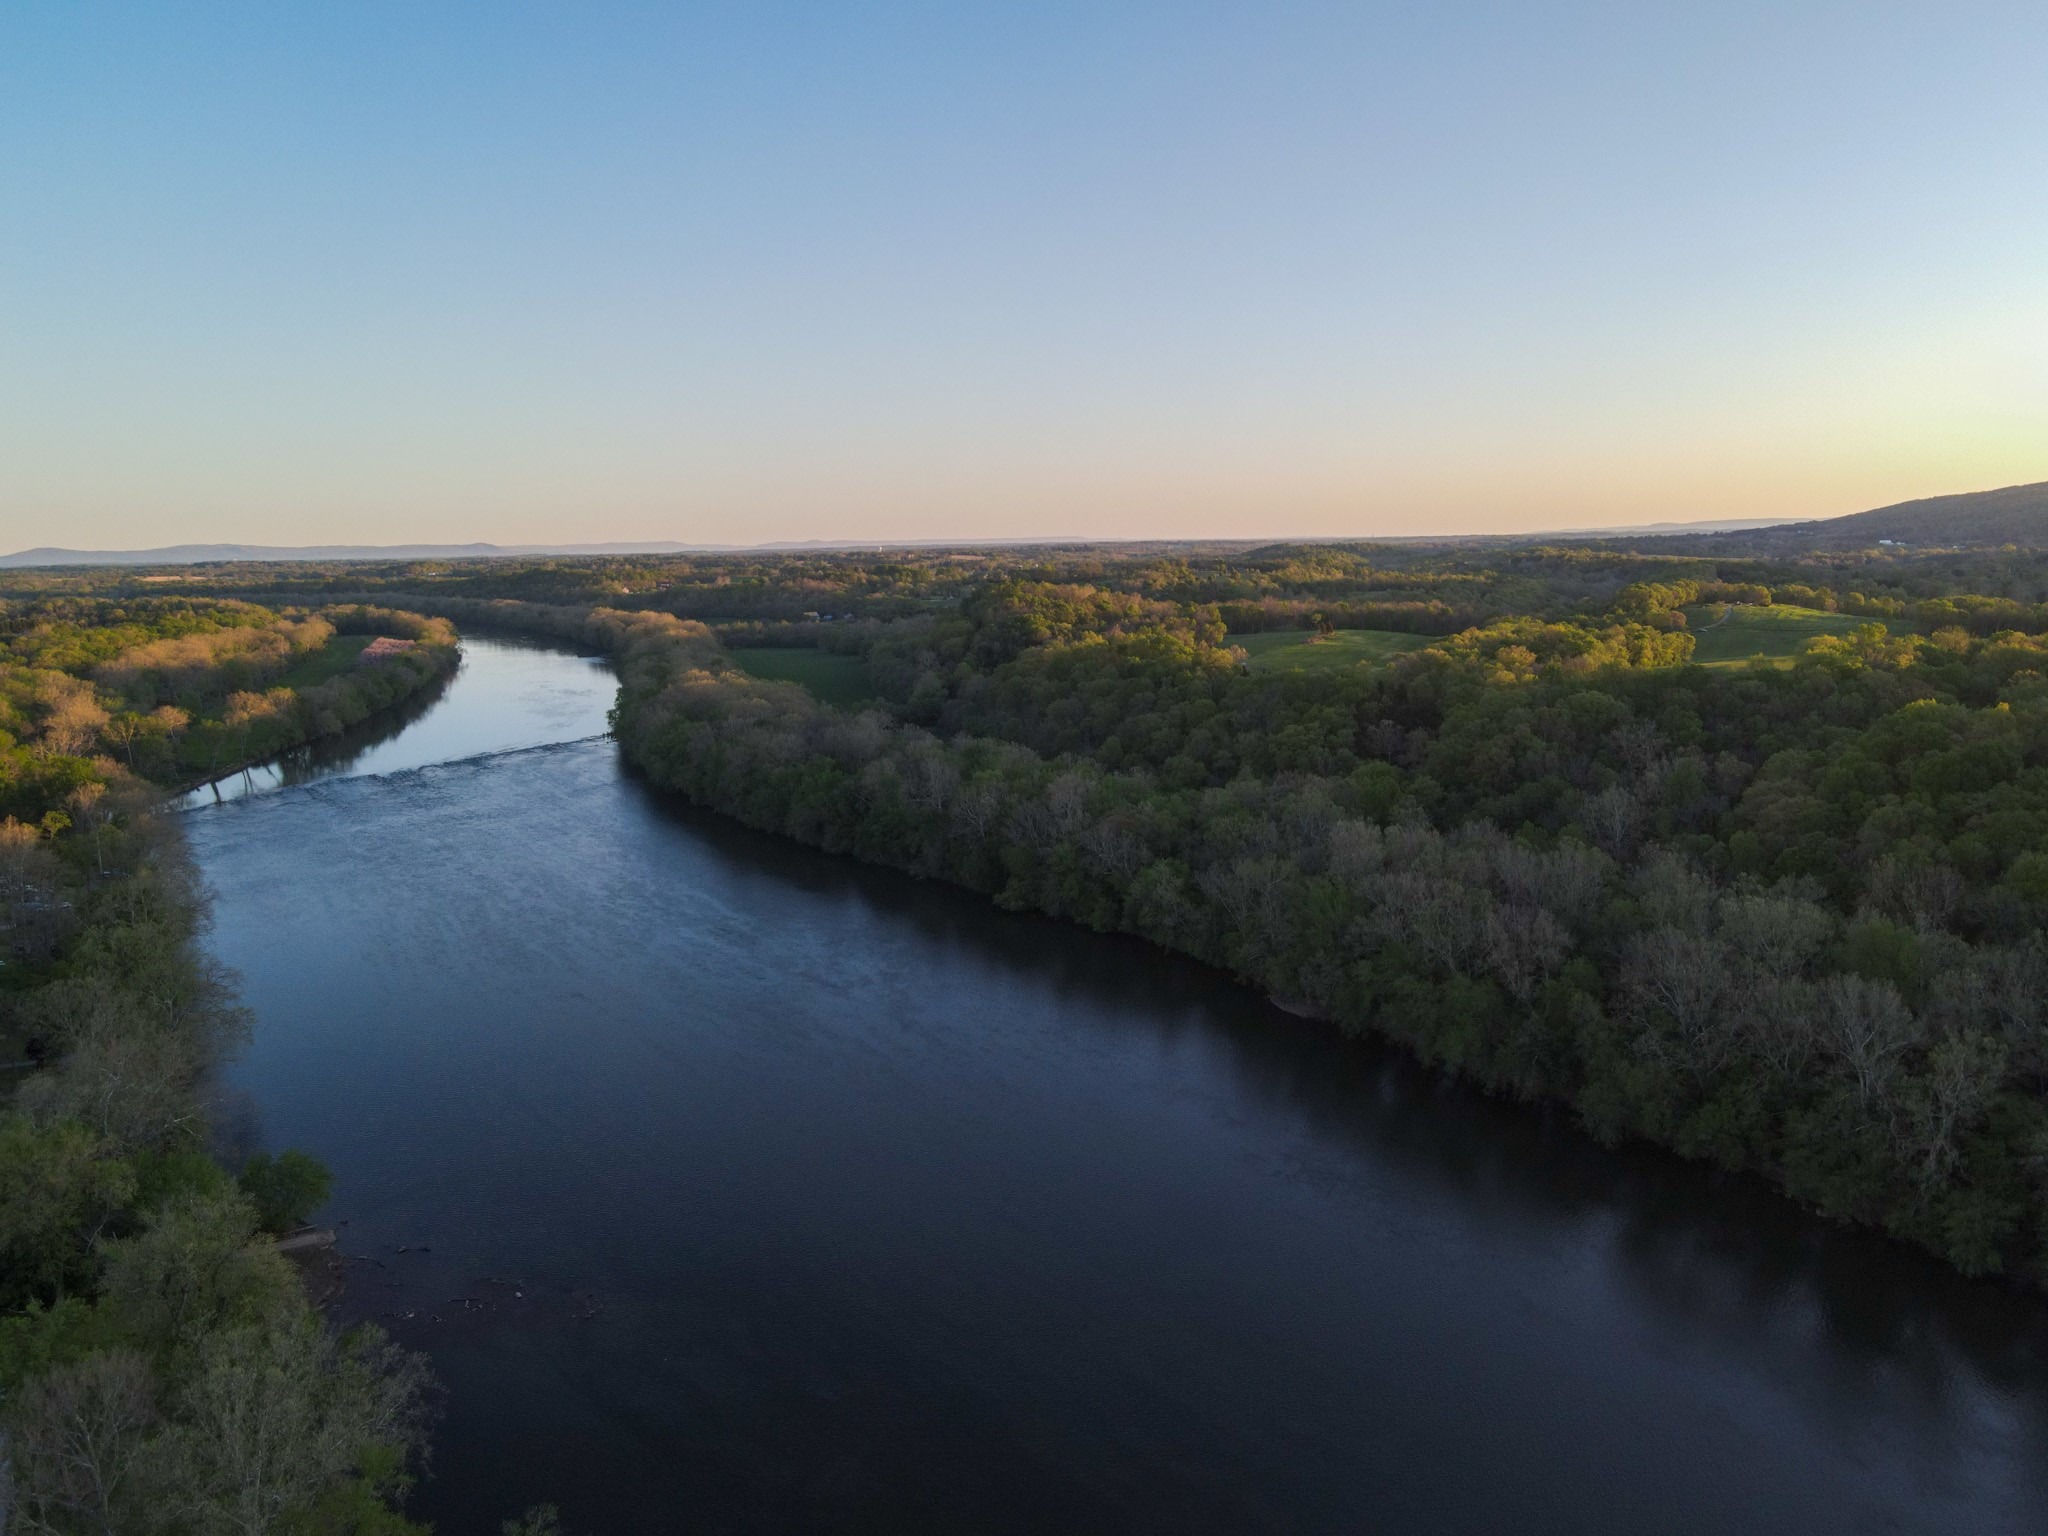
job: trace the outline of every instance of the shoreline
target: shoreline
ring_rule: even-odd
[[[374,724],[393,711],[416,700],[433,687],[443,686],[452,678],[461,661],[460,635],[450,646],[416,646],[401,654],[431,658],[434,666],[423,675],[410,667],[392,667],[388,660],[371,663],[378,673],[404,672],[415,679],[411,686],[382,702],[356,720],[343,722],[336,729],[305,733],[295,741],[198,776],[181,779],[162,787],[164,801],[175,804],[199,791],[284,760],[288,756],[346,736],[349,732]],[[445,649],[449,655],[444,662],[439,654]]]
[[[1390,1025],[1378,1007],[1367,1014],[1297,995],[1234,961],[1227,948],[1208,950],[1135,927],[1127,915],[1097,916],[1048,897],[998,867],[978,883],[941,861],[946,850],[875,842],[863,822],[835,823],[823,802],[797,824],[765,810],[768,800],[744,771],[747,729],[760,728],[757,720],[736,727],[715,703],[695,714],[669,703],[678,688],[703,700],[719,687],[795,688],[801,685],[760,683],[733,664],[709,626],[659,611],[567,607],[510,600],[440,599],[406,593],[402,600],[451,619],[601,650],[621,675],[614,731],[625,762],[657,790],[770,835],[976,893],[996,905],[1130,936],[1218,969],[1295,1017],[1333,1026],[1345,1035],[1367,1034],[1404,1050],[1426,1067],[1446,1072],[1492,1096],[1570,1110],[1593,1140],[1609,1147],[1632,1141],[1724,1173],[1753,1176],[1789,1204],[1838,1226],[1865,1231],[1929,1254],[1961,1276],[1992,1279],[2038,1292],[2045,1282],[2040,1265],[2019,1254],[2003,1265],[1967,1266],[1920,1231],[1895,1225],[1889,1212],[1829,1205],[1822,1192],[1800,1187],[1797,1168],[1719,1158],[1707,1147],[1688,1150],[1673,1136],[1637,1124],[1599,1124],[1580,1093],[1561,1083],[1525,1083]],[[790,722],[816,711],[847,718],[804,692],[802,708],[787,711]],[[946,753],[990,746],[989,741],[930,738]],[[891,718],[880,724],[884,735],[912,730]],[[885,747],[872,762],[894,763]],[[657,743],[670,761],[655,762]]]

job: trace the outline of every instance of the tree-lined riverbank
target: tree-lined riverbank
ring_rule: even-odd
[[[262,1022],[229,1075],[245,1134],[317,1148],[338,1177],[330,1221],[356,1261],[343,1307],[429,1355],[447,1390],[431,1470],[407,1508],[441,1530],[494,1530],[510,1509],[552,1499],[570,1531],[663,1536],[674,1530],[933,1529],[1415,1530],[1462,1536],[1544,1525],[1562,1508],[1584,1536],[1631,1536],[1648,1525],[1717,1536],[1782,1525],[1818,1533],[2028,1529],[2048,1501],[2032,1448],[2048,1415],[2038,1302],[1640,1146],[1605,1151],[1555,1116],[1469,1092],[1396,1050],[1277,1014],[1256,992],[1158,947],[1035,916],[748,828],[655,787],[607,741],[493,752],[590,734],[617,687],[583,640],[549,652],[464,620],[466,665],[446,696],[373,764],[342,765],[313,791],[262,794],[185,818],[220,904],[210,941]]]
[[[1497,1091],[1568,1101],[1601,1137],[1639,1136],[1732,1168],[1754,1171],[1835,1217],[1879,1225],[1968,1269],[2038,1276],[2048,1205],[2036,1152],[2048,1131],[2031,1076],[2042,1068],[2037,947],[1943,940],[1953,995],[1912,991],[1925,941],[1877,911],[1843,913],[1803,882],[1716,878],[1680,850],[1629,830],[1609,843],[1510,836],[1488,818],[1433,816],[1380,764],[1337,776],[1295,771],[1178,788],[1149,768],[1112,769],[1080,752],[1048,756],[1015,741],[934,733],[876,710],[853,716],[733,667],[706,626],[656,613],[417,598],[427,610],[605,648],[621,669],[615,728],[623,751],[653,782],[761,829],[985,893],[999,903],[1137,935],[1228,970],[1271,994],[1309,1005],[1353,1032],[1373,1030]],[[1627,720],[1629,699],[1665,681],[1622,671],[1561,677],[1530,701],[1604,732]],[[1700,688],[1803,688],[1808,682],[1695,674]],[[1477,693],[1447,729],[1480,729],[1494,696]],[[1671,763],[1644,762],[1667,789]],[[2008,671],[2032,657],[2007,645]]]
[[[314,1311],[276,1240],[327,1197],[326,1174],[303,1154],[252,1157],[237,1176],[210,1156],[213,1076],[249,1030],[232,982],[201,950],[206,904],[164,789],[197,766],[211,773],[340,731],[444,678],[456,663],[455,631],[444,620],[358,607],[293,616],[242,604],[167,600],[122,605],[33,600],[0,605],[8,629],[0,688],[0,1036],[23,1055],[0,1118],[0,1505],[9,1526],[30,1533],[397,1532],[414,1529],[393,1512],[424,1454],[424,1364],[368,1328],[337,1336]],[[328,660],[339,634],[362,639]]]

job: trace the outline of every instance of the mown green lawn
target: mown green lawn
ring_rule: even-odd
[[[338,676],[353,667],[362,651],[374,637],[369,635],[335,635],[321,651],[309,657],[285,673],[276,685],[301,690],[312,687]]]
[[[839,707],[855,707],[873,700],[876,696],[868,678],[864,662],[857,656],[835,654],[808,647],[735,647],[727,652],[735,664],[751,675],[768,680],[797,682],[822,702]]]
[[[1303,630],[1230,636],[1228,643],[1244,648],[1254,671],[1315,671],[1336,670],[1364,663],[1383,663],[1400,654],[1426,647],[1437,637],[1397,632],[1370,630],[1340,630],[1318,642],[1312,631]]]
[[[1695,639],[1694,663],[1708,666],[1739,667],[1758,659],[1789,664],[1809,640],[1820,635],[1844,635],[1863,624],[1879,622],[1862,617],[1791,606],[1709,605],[1685,609],[1689,629]]]

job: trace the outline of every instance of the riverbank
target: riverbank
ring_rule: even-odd
[[[0,1514],[40,1531],[238,1528],[419,1530],[395,1514],[424,1448],[425,1365],[373,1329],[332,1330],[319,1315],[324,1279],[286,1235],[329,1197],[329,1174],[298,1151],[220,1161],[214,1154],[220,1071],[250,1034],[234,981],[201,948],[209,904],[164,789],[183,753],[257,761],[387,711],[449,675],[459,654],[447,621],[363,607],[283,614],[254,607],[162,603],[137,611],[56,604],[19,611],[18,662],[1,664],[10,764],[0,835],[0,1038],[24,1050],[30,1067],[0,1084]],[[355,665],[384,636],[383,654]]]
[[[12,929],[0,1013],[35,1033],[47,1059],[18,1085],[0,1116],[0,1420],[7,1456],[0,1508],[38,1531],[154,1529],[164,1511],[179,1510],[195,1529],[228,1529],[259,1508],[278,1521],[366,1521],[395,1534],[420,1530],[393,1513],[423,1447],[425,1366],[372,1329],[329,1331],[278,1237],[324,1197],[325,1177],[309,1160],[252,1163],[239,1178],[209,1155],[213,1076],[249,1031],[231,982],[199,949],[205,905],[176,818],[138,805],[95,827],[90,847],[71,834],[9,866],[10,895],[60,916],[27,950]]]
[[[1965,1272],[2040,1278],[2048,1196],[2026,1174],[2043,1118],[2038,1099],[2013,1090],[1991,1101],[1965,1063],[1939,1057],[1882,1110],[1809,1038],[1792,1070],[1768,1082],[1731,1078],[1701,1103],[1682,1050],[1627,1009],[1643,903],[1684,899],[1713,912],[1716,894],[1671,861],[1634,872],[1581,845],[1527,848],[1486,825],[1438,830],[1410,809],[1371,805],[1358,783],[1302,775],[1167,792],[1146,772],[1114,772],[1082,758],[1047,759],[1011,741],[939,737],[875,710],[854,716],[818,704],[798,686],[762,683],[732,664],[706,626],[664,614],[408,597],[426,612],[565,640],[612,654],[622,676],[613,724],[623,755],[654,784],[751,826],[987,895],[999,905],[1135,935],[1225,970],[1265,993],[1330,1017],[1345,1034],[1378,1033],[1495,1093],[1567,1103],[1601,1140],[1642,1139],[1706,1162],[1757,1175],[1833,1219],[1873,1226],[1940,1254]],[[1827,1008],[1853,1011],[1885,1000],[1854,976],[1822,993]],[[1775,897],[1757,891],[1731,920],[1771,922]],[[1743,983],[1790,992],[1811,983],[1761,974]],[[1581,953],[1559,968],[1562,922]],[[1841,924],[1795,901],[1787,918]],[[1513,904],[1528,889],[1540,890],[1548,910]]]
[[[209,943],[262,1023],[225,1078],[246,1135],[316,1148],[335,1170],[337,1199],[321,1213],[354,1259],[341,1309],[430,1354],[448,1406],[411,1513],[445,1531],[494,1530],[508,1511],[546,1498],[570,1530],[656,1536],[683,1510],[707,1528],[1328,1530],[1390,1527],[1468,1536],[1572,1512],[1575,1531],[1625,1536],[1670,1506],[1701,1536],[1783,1526],[1819,1533],[2031,1529],[2048,1493],[2027,1450],[2047,1399],[2037,1299],[1959,1277],[1929,1258],[1639,1145],[1603,1151],[1565,1116],[1489,1099],[1389,1046],[1289,1018],[1213,969],[1136,940],[965,899],[957,887],[818,852],[661,791],[591,731],[618,691],[591,644],[505,646],[466,621],[466,665],[447,695],[372,762],[293,791],[179,819],[218,898]]]
[[[350,604],[325,607],[316,615],[334,626],[337,641],[356,641],[345,668],[308,664],[285,675],[269,693],[241,705],[239,749],[227,764],[209,763],[206,770],[170,787],[172,797],[189,794],[232,779],[281,755],[338,737],[444,684],[460,663],[459,635],[447,621],[389,608]],[[290,694],[287,701],[273,697],[280,689]]]

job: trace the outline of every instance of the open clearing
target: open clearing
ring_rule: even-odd
[[[301,690],[321,684],[351,669],[374,637],[365,633],[333,636],[321,650],[292,668],[281,677],[276,685]]]
[[[1757,660],[1789,664],[1809,640],[1820,635],[1846,635],[1859,626],[1881,621],[1800,607],[1707,604],[1685,609],[1687,622],[1696,642],[1694,664],[1736,668]]]
[[[876,697],[860,657],[825,652],[811,647],[732,647],[727,653],[736,665],[749,674],[767,680],[795,682],[807,688],[819,701],[839,707],[852,707],[867,703]]]
[[[1228,643],[1244,648],[1254,671],[1314,671],[1337,670],[1363,663],[1383,663],[1402,653],[1423,648],[1439,637],[1377,630],[1340,630],[1318,642],[1311,630],[1269,632],[1230,636]]]

